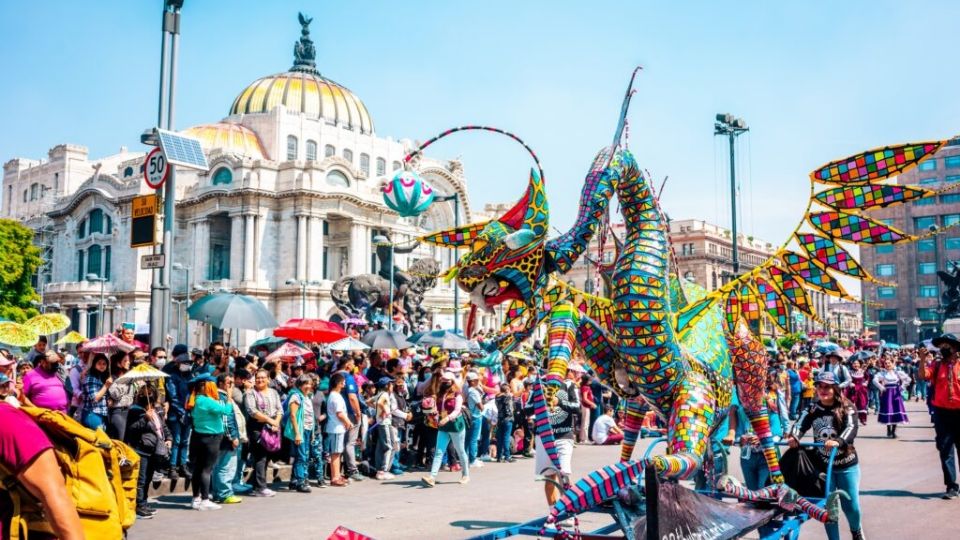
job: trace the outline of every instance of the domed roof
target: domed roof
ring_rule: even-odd
[[[240,92],[230,108],[230,115],[241,114],[266,113],[282,103],[287,110],[301,113],[305,115],[367,134],[373,134],[373,123],[364,104],[353,92],[336,82],[322,76],[315,66],[315,48],[309,37],[308,25],[312,20],[300,15],[301,37],[294,47],[294,66],[288,71],[257,79]]]
[[[259,138],[255,132],[239,124],[221,122],[219,123],[197,125],[184,130],[183,133],[198,138],[202,148],[207,151],[215,149],[220,149],[226,152],[242,155],[256,159],[267,159],[267,155]]]

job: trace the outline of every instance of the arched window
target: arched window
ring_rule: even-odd
[[[306,161],[316,161],[317,157],[317,142],[309,139],[306,143]]]
[[[35,183],[30,186],[30,200],[35,200],[38,198],[39,188],[39,184]]]
[[[336,154],[336,150],[334,146],[332,145],[325,145],[324,152],[325,157],[330,157],[335,155]]]
[[[214,174],[212,182],[213,185],[228,185],[232,183],[232,173],[230,169],[226,167],[218,168]]]
[[[381,158],[377,158],[376,163],[377,176],[381,176],[386,174],[386,163],[385,159]]]
[[[343,152],[343,157],[344,159],[352,164],[353,162],[353,153],[352,151],[348,149],[344,149]]]
[[[364,174],[369,176],[370,170],[370,156],[363,152],[360,156],[360,169]]]
[[[89,217],[89,234],[98,233],[104,233],[103,226],[103,219],[104,215],[102,209],[96,208],[90,212]]]
[[[333,170],[328,173],[326,177],[327,183],[334,186],[349,187],[350,185],[348,178],[341,172],[337,170]]]
[[[130,166],[129,166],[124,169],[123,177],[129,177],[133,175],[134,171],[132,167]]]
[[[287,138],[287,160],[290,161],[296,160],[298,156],[298,138],[290,134]]]
[[[392,166],[392,170],[395,171],[396,171],[402,168],[402,166],[400,162],[398,161],[393,161]]]

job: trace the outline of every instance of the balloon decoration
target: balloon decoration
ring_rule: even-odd
[[[421,177],[413,171],[399,170],[392,179],[381,187],[385,204],[391,209],[397,212],[401,217],[414,217],[424,212],[434,200],[434,192],[431,186]]]

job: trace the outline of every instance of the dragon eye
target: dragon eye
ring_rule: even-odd
[[[485,275],[488,271],[482,266],[477,265],[473,265],[464,268],[460,270],[459,275],[465,278],[476,278]]]

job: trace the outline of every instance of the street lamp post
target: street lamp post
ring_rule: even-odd
[[[181,263],[172,263],[172,269],[186,272],[185,273],[185,300],[183,301],[172,300],[172,303],[177,306],[177,316],[176,314],[178,343],[183,343],[183,333],[181,327],[181,304],[185,304],[188,309],[190,305],[190,300],[191,282],[190,277],[192,267]],[[189,327],[189,322],[187,322],[187,327]]]
[[[393,330],[393,297],[394,293],[393,289],[394,281],[394,270],[395,266],[394,255],[394,244],[386,237],[382,235],[376,235],[373,239],[374,244],[377,246],[388,246],[390,249],[390,276],[389,280],[388,307],[388,321],[387,328]]]
[[[297,280],[292,278],[285,281],[286,285],[296,285],[300,287],[301,291],[301,319],[306,319],[306,290],[307,286],[319,286],[321,282],[314,280]],[[319,312],[318,317],[319,319]]]
[[[172,303],[177,306],[176,322],[177,328],[177,343],[185,343],[183,336],[183,332],[181,312],[181,306],[185,304],[189,301],[189,294],[186,300],[179,300],[173,299]]]
[[[735,167],[735,155],[734,146],[736,137],[750,130],[746,125],[744,120],[728,114],[716,114],[715,135],[727,135],[729,142],[730,169],[731,214],[732,222],[732,263],[734,280],[739,275],[740,267],[738,248],[737,203],[737,197]]]
[[[104,299],[105,301],[104,292],[104,285],[107,280],[105,277],[99,277],[97,274],[91,273],[86,274],[86,281],[100,281],[100,292],[98,312],[98,319],[99,336],[104,336]]]
[[[937,302],[937,327],[934,335],[939,335],[943,333],[943,307],[941,295],[940,281],[939,277],[935,278]],[[935,270],[939,270],[940,266],[939,235],[934,234],[932,237],[934,248]],[[936,225],[931,225],[928,230],[932,233],[936,233],[940,228]],[[918,330],[918,343],[919,341],[919,328]]]
[[[459,192],[452,193],[454,194],[433,197],[434,201],[441,202],[453,201],[454,205],[454,227],[457,228],[460,226],[459,213]],[[460,320],[459,287],[455,280],[454,282],[454,332],[459,332]],[[454,248],[456,253],[457,253],[456,248]]]

